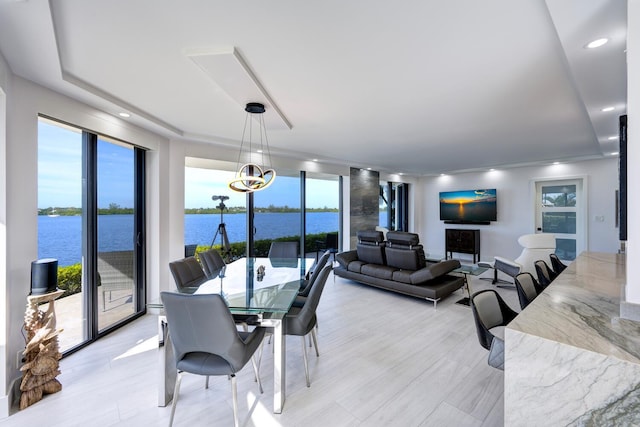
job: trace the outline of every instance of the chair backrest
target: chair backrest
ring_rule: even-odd
[[[339,244],[339,238],[338,233],[332,232],[326,234],[325,241],[325,247],[327,250],[331,250],[334,252],[338,250]]]
[[[331,255],[331,251],[327,250],[320,258],[317,263],[314,267],[312,274],[303,290],[299,292],[299,295],[308,296],[312,286],[313,286],[321,272],[327,263]]]
[[[193,352],[200,352],[214,354],[226,360],[229,364],[230,374],[236,372],[242,368],[248,359],[245,353],[245,344],[239,335],[232,315],[222,297],[218,294],[191,295],[171,292],[161,292],[161,297],[169,326],[171,341],[173,345],[177,363],[187,354]]]
[[[271,243],[268,258],[278,258],[282,259],[291,258],[298,258],[298,241],[281,242],[277,241]]]
[[[531,274],[525,272],[517,275],[514,279],[515,286],[518,294],[521,309],[523,309],[532,301],[537,297],[538,293],[537,288],[537,284],[535,278]]]
[[[101,284],[107,288],[132,288],[134,276],[134,251],[111,251],[109,252],[98,252],[98,272],[100,276]]]
[[[207,278],[201,266],[195,258],[196,257],[190,257],[175,261],[169,263],[169,267],[173,276],[174,280],[179,291],[187,291],[188,288],[196,288],[206,281]]]
[[[205,274],[208,278],[212,278],[216,277],[219,271],[226,265],[222,257],[219,252],[214,249],[210,249],[199,253],[199,259]]]
[[[426,258],[424,253],[423,246],[419,244],[419,234],[399,231],[389,231],[387,234],[387,245],[385,249],[386,262],[388,266],[406,270],[418,270],[426,266]]]
[[[539,283],[543,288],[547,286],[555,279],[556,275],[546,263],[544,260],[537,260],[534,264]]]
[[[548,254],[555,252],[556,244],[555,235],[550,233],[541,233],[537,234],[529,234],[523,235],[518,238],[518,242],[523,248],[523,250],[519,257],[513,260],[522,266],[521,272],[528,272],[536,275],[536,271],[534,265],[535,261],[547,257]]]
[[[277,241],[271,243],[268,255],[272,267],[286,267],[293,268],[298,266],[298,241],[283,242]]]
[[[303,306],[294,318],[287,318],[286,322],[286,334],[305,335],[315,326],[315,318],[316,312],[320,299],[322,293],[329,274],[334,267],[331,265],[326,265],[320,272],[311,289],[305,301]]]
[[[484,348],[489,349],[494,336],[489,330],[497,326],[505,326],[518,314],[511,309],[495,290],[487,289],[475,293],[471,295],[470,302],[475,323],[479,342]]]
[[[567,266],[563,263],[561,261],[558,256],[554,253],[552,253],[548,256],[550,257],[551,264],[553,271],[557,274],[559,274],[566,269]]]
[[[497,292],[493,291],[494,292],[480,292],[474,295],[472,300],[482,324],[488,329],[498,326],[503,325],[504,318],[500,309]]]
[[[197,247],[197,244],[188,244],[190,245],[185,245],[185,258],[192,256],[195,256],[196,251]]]

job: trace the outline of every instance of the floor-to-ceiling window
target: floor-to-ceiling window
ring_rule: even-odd
[[[63,331],[59,338],[61,351],[68,352],[142,313],[145,309],[144,290],[144,151],[129,144],[46,118],[40,118],[38,124],[38,257],[58,259],[58,287],[66,292],[56,303],[58,325]]]
[[[379,225],[389,230],[408,231],[408,222],[409,184],[403,183],[386,182],[380,184],[379,209]]]
[[[300,241],[302,223],[301,214],[301,181],[299,171],[287,171],[279,169],[274,183],[264,190],[253,193],[254,255],[259,256],[267,255],[271,241],[276,240],[291,240]]]
[[[339,176],[333,175],[313,173],[307,173],[305,181],[305,199],[306,217],[305,221],[306,229],[306,252],[314,252],[318,249],[326,248],[339,241],[339,239],[326,238],[328,233],[339,234],[340,228],[340,187]]]
[[[233,172],[217,169],[211,169],[192,167],[185,167],[185,213],[184,230],[185,254],[190,255],[192,251],[201,251],[212,247],[222,252],[226,252],[225,241],[226,237],[230,247],[230,256],[226,257],[227,261],[246,255],[246,195],[229,190],[227,183],[235,176]]]
[[[227,183],[235,176],[233,171],[187,166],[185,170],[185,224],[184,239],[186,251],[193,250],[200,251],[213,245],[215,249],[222,250],[223,244],[221,229],[222,224],[231,246],[233,257],[244,256],[247,243],[247,231],[251,225],[253,252],[256,256],[266,256],[273,240],[289,240],[300,241],[303,219],[305,224],[305,236],[304,253],[316,252],[316,240],[324,240],[327,233],[338,233],[340,228],[340,176],[316,173],[305,174],[295,171],[277,170],[278,174],[273,184],[264,190],[255,192],[250,195],[229,190]],[[303,188],[305,196],[305,209],[303,218],[301,204]],[[214,162],[218,167],[224,162]],[[253,212],[253,219],[246,213]],[[220,209],[222,201],[225,209]]]

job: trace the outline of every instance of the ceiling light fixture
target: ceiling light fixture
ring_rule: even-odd
[[[263,114],[265,110],[264,104],[254,102],[252,103],[247,103],[245,108],[246,114],[240,149],[238,156],[237,167],[235,178],[228,183],[230,189],[237,192],[245,193],[263,190],[273,183],[276,177],[276,173],[272,166],[270,150],[267,137]],[[254,114],[258,117],[257,121],[260,137],[260,147],[259,152],[263,153],[266,148],[269,164],[268,168],[264,160],[264,155],[260,156],[262,161],[261,164],[252,162],[252,150],[253,118]],[[248,158],[247,163],[241,164],[246,133],[248,128],[248,140],[249,146],[245,154]]]
[[[603,112],[609,112],[614,110],[616,108],[612,106],[608,106],[610,107],[605,107],[600,110]]]
[[[125,118],[129,118],[131,115],[129,113],[123,112],[118,113],[119,116]]]
[[[619,154],[619,152],[611,152],[610,154],[611,156],[615,156]]]
[[[613,140],[617,140],[618,138],[618,136],[612,136],[608,137],[608,140],[612,141]]]
[[[603,46],[605,44],[609,41],[608,40],[607,38],[599,38],[601,39],[597,39],[591,42],[586,45],[586,48],[591,49]]]

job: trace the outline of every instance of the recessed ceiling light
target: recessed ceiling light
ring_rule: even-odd
[[[602,46],[608,42],[608,39],[606,38],[599,38],[601,39],[597,39],[587,44],[586,47],[587,48],[591,49],[596,48]]]
[[[616,108],[612,106],[610,106],[608,107],[602,108],[601,111],[604,112],[609,112],[614,110]]]
[[[615,156],[619,154],[619,152],[611,152],[610,154],[611,156]]]
[[[125,118],[129,118],[131,115],[129,113],[123,112],[118,113],[119,116]]]
[[[557,161],[556,161],[552,163],[554,164],[552,165],[558,165],[561,163]]]
[[[260,149],[259,150],[258,148],[257,153],[261,153],[264,151]]]
[[[618,136],[612,136],[608,137],[608,140],[617,140],[618,138]]]
[[[314,162],[317,162],[318,160],[319,159],[315,158],[311,160]]]

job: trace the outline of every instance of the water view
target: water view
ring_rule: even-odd
[[[81,261],[81,216],[65,216],[51,217],[41,214],[38,218],[39,258],[57,258],[60,266],[72,265]],[[98,236],[99,252],[133,250],[133,226],[132,215],[99,215],[100,230],[108,234]],[[256,233],[262,239],[267,239],[298,234],[299,213],[257,213],[255,217]],[[186,214],[185,219],[185,244],[210,245],[220,222],[220,214]],[[306,219],[307,233],[310,234],[337,231],[339,216],[337,212],[309,212]],[[246,214],[225,214],[224,220],[226,230],[230,243],[246,241]],[[219,236],[215,243],[220,244]]]

